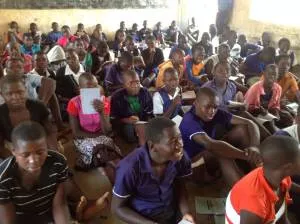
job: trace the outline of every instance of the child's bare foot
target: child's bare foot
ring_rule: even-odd
[[[108,206],[109,202],[108,198],[110,193],[108,192],[107,192],[104,194],[98,199],[90,206],[89,206],[84,210],[83,215],[83,220],[89,220],[94,217],[102,210],[107,206]]]
[[[79,222],[80,221],[83,219],[84,213],[85,208],[86,210],[87,202],[87,198],[86,200],[85,196],[81,196],[80,201],[77,206],[76,209],[76,218]]]

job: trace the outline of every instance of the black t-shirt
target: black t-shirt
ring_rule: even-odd
[[[40,123],[42,125],[48,119],[49,113],[48,109],[47,108],[42,102],[38,101],[30,100],[28,99],[26,102],[26,106],[29,111],[30,116],[30,120],[33,121]],[[0,135],[5,139],[3,140],[11,141],[11,134],[14,127],[12,125],[9,115],[9,110],[7,104],[4,104],[0,106]]]
[[[66,158],[60,153],[52,151],[48,151],[48,155],[42,168],[39,180],[32,189],[28,190],[22,186],[18,170],[18,165],[16,162],[15,157],[9,157],[0,164],[0,204],[6,204],[11,202],[15,207],[16,211],[17,221],[16,223],[28,223],[32,224],[36,223],[42,224],[47,223],[53,220],[52,207],[53,200],[59,184],[65,181],[69,178],[68,174],[69,170],[67,165]]]

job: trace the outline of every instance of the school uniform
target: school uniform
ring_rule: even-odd
[[[16,162],[15,157],[10,157],[3,161],[0,166],[0,204],[12,203],[16,210],[17,224],[32,223],[36,223],[45,224],[53,221],[52,206],[55,195],[59,184],[65,182],[68,178],[68,168],[66,159],[63,155],[50,150],[44,164],[41,169],[41,174],[37,183],[33,188],[29,190],[23,187],[21,177],[19,176],[18,165]]]
[[[200,134],[204,134],[208,135],[211,139],[217,139],[218,137],[217,133],[218,127],[226,128],[230,128],[231,124],[232,114],[225,111],[219,109],[212,120],[207,122],[204,121],[195,114],[195,107],[193,106],[190,111],[185,114],[181,123],[179,127],[182,137],[183,141],[184,149],[190,158],[192,158],[201,152],[206,151],[204,145],[196,143],[192,138],[195,135]]]
[[[170,95],[165,89],[164,87],[157,92],[154,93],[153,98],[153,114],[156,115],[161,115],[165,113],[168,110],[172,103],[172,101],[174,98],[174,96]],[[177,105],[173,113],[170,118],[172,119],[180,113],[182,104],[178,105]],[[181,91],[179,87],[177,87],[175,93],[179,93]]]
[[[291,199],[288,192],[291,188],[292,182],[290,177],[287,177],[282,180],[280,186],[280,191],[284,196],[284,200],[276,214],[275,208],[275,204],[279,201],[279,197],[274,191],[264,176],[264,171],[262,167],[261,167],[254,170],[247,175],[243,177],[240,181],[236,183],[230,192],[227,198],[226,203],[226,211],[225,218],[226,216],[225,224],[240,224],[240,212],[243,210],[254,214],[262,219],[264,224],[272,223],[276,223],[281,217],[285,215],[285,210],[287,205],[291,203]]]
[[[153,73],[157,74],[158,72],[158,66],[162,63],[164,62],[164,55],[161,49],[157,48],[155,48],[155,51],[152,62],[151,60],[150,62],[150,50],[147,48],[141,52],[141,56],[142,56],[146,66],[144,70],[144,77],[148,77],[151,73]]]
[[[193,60],[192,57],[188,57],[186,60],[186,70],[188,78],[193,84],[197,86],[201,86],[204,82],[204,81],[205,80],[201,79],[201,75],[204,75],[205,73],[204,62],[202,62],[196,65],[197,64],[193,64]]]
[[[36,44],[34,44],[30,47],[32,48],[28,48],[24,45],[22,45],[20,49],[21,49],[21,53],[28,55],[34,56],[32,55],[36,54],[41,51],[40,45]]]
[[[116,172],[116,179],[113,191],[114,196],[123,199],[129,197],[128,206],[135,211],[143,216],[160,223],[166,224],[173,223],[179,223],[176,219],[176,212],[178,209],[178,204],[176,196],[174,193],[174,182],[177,178],[181,178],[192,175],[191,162],[185,153],[180,161],[169,161],[163,179],[155,178],[151,164],[151,159],[147,145],[145,145],[133,151],[119,163]]]

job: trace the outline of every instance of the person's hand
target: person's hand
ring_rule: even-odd
[[[260,114],[264,116],[267,115],[268,111],[263,107],[261,105],[260,110]]]
[[[129,116],[129,120],[133,123],[135,123],[139,121],[139,117],[135,116],[131,116],[130,118]]]
[[[103,113],[104,111],[104,105],[102,101],[98,99],[95,99],[93,102],[93,106],[95,110],[99,113]]]
[[[196,223],[192,215],[188,213],[187,213],[183,216],[182,220],[185,220],[191,223],[192,224],[196,224]]]
[[[178,95],[172,100],[172,104],[177,106],[178,105],[182,104],[181,103],[181,97],[182,96]]]
[[[257,166],[261,166],[262,165],[262,161],[260,153],[258,148],[254,147],[250,147],[245,149],[245,154],[247,161],[248,161],[253,164]]]

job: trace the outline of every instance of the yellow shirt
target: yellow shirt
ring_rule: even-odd
[[[158,77],[157,75],[156,83],[155,87],[158,89],[164,86],[163,80],[164,72],[167,68],[172,68],[174,67],[171,61],[172,60],[168,60],[164,62],[158,66],[159,68]],[[183,66],[180,66],[179,69],[178,73],[179,77],[179,79],[180,81],[183,76],[183,70],[184,72]]]

